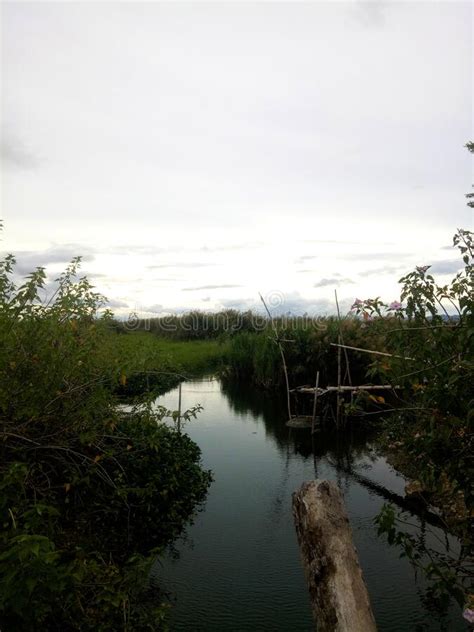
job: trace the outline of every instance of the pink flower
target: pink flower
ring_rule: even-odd
[[[393,301],[392,304],[391,302],[388,309],[391,310],[396,311],[401,309],[402,307],[401,303],[397,301]]]
[[[364,303],[363,301],[357,298],[356,298],[351,308],[352,309],[356,309],[362,306]]]
[[[427,265],[425,266],[416,266],[416,270],[421,273],[423,274],[432,266]]]
[[[474,609],[468,608],[466,608],[463,613],[463,618],[471,624],[474,624]]]

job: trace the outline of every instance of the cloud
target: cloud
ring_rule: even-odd
[[[403,252],[392,252],[386,251],[384,252],[376,252],[354,253],[343,255],[342,254],[342,258],[352,260],[359,260],[363,261],[370,260],[386,260],[401,259],[413,256],[409,253]]]
[[[457,259],[456,260],[452,259],[453,260],[442,260],[438,261],[431,265],[429,272],[436,274],[452,274],[457,272],[464,267],[463,262]]]
[[[15,138],[8,132],[3,131],[0,146],[0,155],[2,168],[10,168],[28,170],[33,169],[38,166],[38,161],[19,139]]]
[[[175,282],[180,280],[176,277],[155,277],[154,276],[153,281],[168,282]]]
[[[206,290],[223,289],[238,288],[243,287],[240,285],[228,284],[225,284],[221,285],[207,285],[194,287],[182,288],[182,291],[191,291]]]
[[[169,262],[171,263],[156,264],[147,266],[147,268],[151,270],[156,269],[179,268],[187,268],[208,267],[218,265],[220,264],[215,263],[192,262]]]
[[[366,270],[360,272],[359,275],[363,277],[377,275],[385,275],[398,273],[402,268],[401,266],[386,265],[388,266],[384,266],[375,268],[370,268]]]
[[[246,243],[224,245],[214,246],[208,247],[210,246],[205,245],[200,248],[200,251],[205,252],[235,251],[247,249],[252,249],[257,248],[263,246],[263,242],[244,242]]]
[[[355,10],[355,18],[366,27],[382,27],[385,22],[385,16],[384,11],[387,5],[387,3],[382,0],[357,0],[353,6]]]
[[[80,255],[83,262],[90,262],[94,260],[94,255],[90,249],[80,245],[69,244],[64,246],[54,246],[42,251],[17,251],[13,253],[17,262],[15,268],[15,272],[19,274],[29,274],[38,267],[46,267],[51,264],[61,263],[65,266],[75,257]],[[84,274],[79,268],[79,275],[83,276]]]
[[[324,278],[319,281],[312,286],[315,288],[322,288],[324,287],[344,284],[352,284],[355,282],[348,278],[339,278],[340,275],[336,275],[335,277],[329,278]]]
[[[317,259],[319,257],[316,255],[304,255],[299,257],[294,261],[297,263],[302,263],[311,260]]]
[[[290,294],[282,295],[279,305],[270,309],[273,316],[290,314],[296,316],[308,315],[312,316],[317,315],[322,315],[328,312],[333,312],[335,308],[332,301],[323,298],[313,299],[304,298],[297,291]],[[223,308],[235,309],[244,311],[249,310],[264,314],[265,312],[260,301],[254,298],[247,298],[246,297],[231,299],[221,299],[220,303]]]
[[[310,244],[323,244],[344,245],[363,245],[367,243],[367,242],[360,240],[350,240],[328,239],[314,239],[310,240],[303,240],[303,243]],[[393,245],[394,242],[378,241],[379,244],[384,245]]]
[[[107,301],[107,306],[113,308],[128,308],[128,302],[116,299],[111,299]]]
[[[88,279],[109,278],[109,275],[105,274],[106,273],[101,273],[88,270],[80,270],[80,276],[84,276],[88,278]]]

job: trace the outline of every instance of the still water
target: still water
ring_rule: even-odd
[[[415,576],[407,560],[399,558],[399,551],[377,536],[373,521],[385,501],[384,494],[404,494],[405,480],[377,453],[371,440],[358,434],[316,433],[313,444],[308,430],[289,430],[285,425],[284,407],[275,398],[255,391],[224,384],[215,379],[183,383],[182,388],[182,410],[199,403],[205,408],[196,420],[188,423],[184,429],[201,448],[204,467],[213,471],[214,479],[205,505],[174,552],[156,564],[153,573],[162,588],[168,591],[173,605],[170,620],[172,629],[208,632],[278,631],[307,632],[313,629],[309,603],[291,512],[291,495],[304,481],[319,477],[337,481],[343,492],[356,546],[379,630],[383,632],[436,631],[466,631],[457,607],[443,618],[423,602],[424,586]],[[178,393],[176,389],[158,399],[158,404],[177,410]],[[427,539],[439,535],[439,529],[427,525]],[[416,517],[409,515],[410,523],[419,522]]]

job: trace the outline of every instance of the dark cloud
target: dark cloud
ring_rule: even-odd
[[[18,251],[13,253],[17,262],[14,270],[19,274],[28,274],[33,271],[38,267],[46,267],[51,264],[62,264],[65,266],[75,257],[80,255],[83,262],[90,262],[94,260],[94,255],[90,249],[80,245],[70,244],[59,247],[54,246],[42,251]],[[84,274],[79,268],[79,274],[84,275]]]
[[[324,287],[344,284],[352,284],[355,282],[348,278],[340,278],[340,274],[330,278],[324,278],[319,281],[312,286],[315,288],[322,288]]]
[[[242,287],[241,285],[227,284],[224,284],[220,285],[207,285],[194,287],[182,288],[182,291],[191,291],[206,290],[223,289],[238,288]]]

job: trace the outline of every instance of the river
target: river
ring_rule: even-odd
[[[195,632],[228,632],[261,631],[310,632],[313,627],[308,597],[291,512],[291,495],[304,481],[320,477],[337,481],[343,492],[356,546],[379,630],[383,632],[466,631],[459,608],[454,607],[443,618],[424,598],[424,585],[405,558],[399,558],[400,551],[378,536],[373,521],[385,501],[384,491],[403,497],[405,481],[377,451],[371,438],[348,430],[338,433],[329,430],[315,434],[312,443],[309,430],[289,430],[285,425],[285,407],[273,397],[247,388],[223,384],[218,380],[206,379],[182,384],[182,408],[186,409],[198,403],[205,407],[197,419],[188,423],[183,430],[201,447],[203,466],[213,471],[214,478],[205,506],[172,552],[154,566],[153,576],[169,594],[172,604],[170,620],[172,630],[189,630]],[[158,403],[171,409],[178,408],[178,388],[159,398]],[[426,525],[428,541],[444,535],[436,527]],[[420,523],[417,518],[408,514],[411,523]]]

